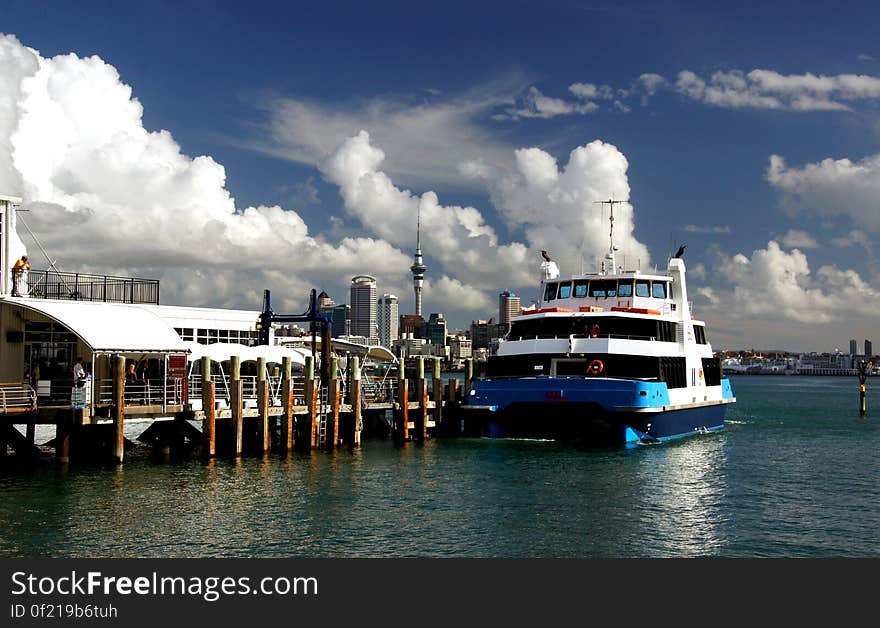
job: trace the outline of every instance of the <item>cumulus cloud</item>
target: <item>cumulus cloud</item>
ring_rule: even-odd
[[[824,265],[812,273],[806,255],[798,249],[786,251],[775,241],[770,240],[766,248],[754,250],[750,257],[740,253],[731,257],[723,256],[716,270],[731,283],[732,290],[715,290],[702,295],[713,301],[726,315],[741,319],[774,320],[782,319],[809,325],[818,325],[869,317],[876,320],[876,313],[880,307],[880,291],[865,281],[853,270],[843,270],[833,265]]]
[[[756,69],[747,73],[737,70],[714,72],[707,81],[688,69],[677,74],[676,90],[692,99],[716,106],[732,108],[781,109],[800,111],[831,110],[850,110],[849,102],[880,98],[880,78],[864,75],[843,74],[834,76],[815,75],[810,73],[798,75],[785,75],[767,69]]]
[[[379,276],[397,275],[409,258],[388,243],[369,238],[348,238],[334,244],[313,236],[298,213],[277,206],[237,208],[225,185],[225,169],[208,156],[187,157],[167,131],[148,132],[142,125],[142,107],[115,69],[97,56],[81,58],[71,54],[46,59],[9,36],[0,37],[0,99],[0,183],[5,191],[22,195],[28,223],[62,267],[108,272],[108,267],[125,267],[127,273],[162,277],[162,301],[228,305],[259,305],[258,293],[272,281],[279,292],[279,305],[301,308],[313,281],[332,281],[368,266]],[[273,275],[283,260],[296,256],[296,265]]]
[[[494,288],[500,278],[506,276],[517,285],[530,281],[527,246],[521,243],[499,244],[497,235],[478,210],[472,207],[442,206],[436,193],[431,190],[419,195],[395,186],[390,177],[380,168],[385,158],[385,152],[371,143],[370,135],[364,130],[341,144],[319,167],[325,178],[339,187],[347,213],[358,219],[363,226],[396,246],[412,248],[414,244],[417,219],[421,219],[421,240],[423,250],[450,272],[467,277],[469,281]]]
[[[818,246],[816,240],[809,234],[803,230],[790,229],[787,233],[782,236],[781,241],[784,246],[788,248],[810,249]]]
[[[766,175],[767,179],[781,194],[783,206],[793,214],[802,212],[820,216],[849,216],[859,227],[875,233],[880,230],[880,155],[873,155],[856,162],[849,159],[825,159],[820,162],[807,164],[802,167],[789,167],[782,156],[771,155]]]
[[[485,179],[495,206],[509,226],[522,229],[533,248],[551,250],[571,268],[579,268],[579,255],[584,256],[588,262],[600,258],[608,249],[608,208],[596,202],[611,198],[625,202],[614,207],[615,245],[619,247],[618,262],[625,258],[628,267],[634,267],[639,263],[646,268],[650,261],[647,248],[634,237],[634,210],[628,202],[630,191],[627,174],[628,164],[625,156],[613,145],[596,140],[571,151],[566,165],[560,168],[552,155],[538,148],[516,150],[516,164],[512,171],[496,173]]]

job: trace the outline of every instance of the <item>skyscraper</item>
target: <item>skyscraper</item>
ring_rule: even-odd
[[[869,358],[873,357],[873,353],[872,344],[870,340],[866,339],[864,341],[864,346],[865,354],[866,358]]]
[[[425,325],[425,332],[424,337],[432,344],[438,346],[444,346],[446,342],[447,324],[443,313],[431,313],[429,318]]]
[[[377,319],[379,342],[382,346],[390,348],[394,340],[398,339],[399,310],[398,299],[395,295],[386,293],[378,299],[377,314]]]
[[[417,218],[417,245],[414,257],[414,262],[410,269],[412,273],[415,297],[415,314],[421,317],[422,309],[422,289],[424,277],[426,271],[426,267],[424,263],[420,246],[420,213]]]
[[[376,278],[366,275],[352,277],[350,292],[351,322],[350,333],[354,336],[363,336],[373,342],[378,342],[376,315],[377,300],[376,295]]]
[[[857,343],[856,339],[851,339],[849,345],[850,350],[849,351],[850,355],[854,356],[857,355]]]
[[[509,291],[505,291],[499,294],[499,324],[509,324],[512,317],[517,316],[521,313],[521,306],[520,297]]]

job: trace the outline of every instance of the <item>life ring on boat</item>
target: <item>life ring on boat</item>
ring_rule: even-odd
[[[590,329],[590,337],[595,338],[599,336],[600,331],[600,327],[596,324],[594,324]]]
[[[595,359],[588,364],[587,370],[589,374],[594,375],[599,375],[604,370],[604,366],[601,360]]]

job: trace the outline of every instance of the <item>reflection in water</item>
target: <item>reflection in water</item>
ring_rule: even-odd
[[[723,546],[723,501],[726,490],[726,475],[725,434],[712,434],[659,447],[652,447],[638,465],[640,490],[637,499],[643,529],[652,532],[646,537],[641,555],[665,557],[677,556],[682,557],[719,555]]]
[[[123,467],[70,465],[66,471],[53,462],[29,468],[0,469],[0,557],[27,556],[277,556],[302,557],[469,556],[473,557],[688,556],[876,556],[880,547],[880,485],[876,481],[880,445],[879,408],[869,407],[869,421],[859,419],[851,388],[844,382],[813,389],[808,378],[744,378],[734,383],[739,399],[723,432],[635,450],[584,450],[554,442],[475,439],[437,439],[397,446],[390,441],[367,441],[361,449],[231,459],[173,461],[166,465],[131,455]]]

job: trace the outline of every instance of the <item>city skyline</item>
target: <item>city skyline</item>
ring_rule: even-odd
[[[880,14],[873,3],[851,3],[828,19],[827,6],[801,2],[794,21],[788,7],[744,2],[704,6],[666,2],[512,4],[504,12],[468,5],[418,6],[403,15],[394,4],[378,2],[368,14],[347,3],[327,3],[304,15],[291,5],[267,2],[252,6],[131,4],[123,11],[87,1],[54,5],[50,20],[36,4],[12,1],[5,9],[0,59],[0,193],[23,197],[22,217],[61,269],[160,278],[164,303],[258,309],[263,289],[271,289],[279,310],[302,311],[313,286],[340,296],[353,274],[372,274],[386,292],[400,296],[400,311],[413,312],[413,231],[426,268],[422,312],[443,312],[455,329],[494,314],[498,292],[511,290],[528,306],[536,296],[541,249],[549,250],[565,275],[592,269],[607,249],[608,212],[594,201],[615,198],[615,239],[624,265],[663,269],[670,254],[683,243],[694,308],[716,349],[771,344],[825,352],[854,336],[869,339],[880,326],[880,267],[872,244],[878,233],[880,58],[872,28]],[[27,232],[21,231],[37,268],[48,264]],[[249,46],[229,46],[229,33]]]

